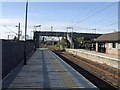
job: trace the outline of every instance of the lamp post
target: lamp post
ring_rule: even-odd
[[[40,28],[39,31],[41,30],[41,25],[36,26]]]
[[[96,33],[96,28],[91,29],[94,30],[92,31]]]
[[[26,8],[25,19],[25,36],[24,49],[24,65],[28,64],[27,63],[26,60],[27,62],[26,53],[27,53],[26,46],[26,40],[27,28],[27,20],[28,8],[28,0],[27,0],[26,4]]]
[[[38,26],[34,26],[35,28],[35,32],[36,30],[36,28],[39,27],[41,28],[41,25],[36,25]]]

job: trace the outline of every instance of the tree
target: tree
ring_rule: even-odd
[[[81,43],[85,40],[81,37],[76,37],[76,38],[78,42],[78,44],[83,44]]]

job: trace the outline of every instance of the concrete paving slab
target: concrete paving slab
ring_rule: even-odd
[[[27,63],[28,64],[24,66],[18,74],[16,78],[15,78],[11,84],[8,89],[12,89],[16,88],[19,89],[19,88],[23,90],[24,89],[31,89],[32,87],[32,90],[39,89],[41,89],[40,90],[45,88],[52,89],[60,89],[61,87],[61,90],[64,89],[81,88],[96,88],[97,90],[97,87],[91,83],[91,82],[86,79],[80,74],[70,66],[61,59],[51,51],[47,49],[37,49],[37,50],[32,56]]]

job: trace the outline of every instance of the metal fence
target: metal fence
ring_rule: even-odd
[[[24,58],[24,41],[12,41],[2,40],[2,78],[4,78],[14,67],[15,69],[15,65],[16,67]],[[26,41],[27,55],[28,56],[33,50],[34,52],[34,42],[32,41]]]

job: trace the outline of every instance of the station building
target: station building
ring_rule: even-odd
[[[115,55],[120,55],[120,32],[114,32],[112,33],[104,34],[97,38],[96,41],[96,51],[99,52],[110,54]]]

